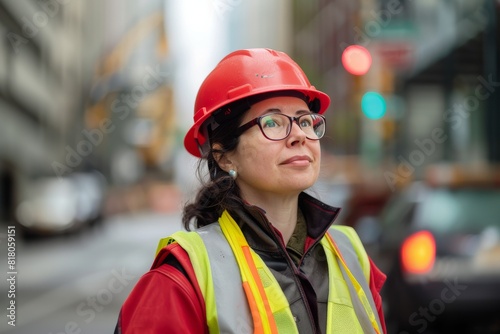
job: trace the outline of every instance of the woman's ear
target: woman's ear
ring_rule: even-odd
[[[222,153],[223,150],[221,145],[216,143],[212,145],[213,157],[216,162],[221,169],[227,172],[232,168],[232,163],[231,161],[225,153]]]

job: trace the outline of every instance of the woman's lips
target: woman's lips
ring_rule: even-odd
[[[281,165],[285,165],[304,166],[308,166],[312,161],[312,160],[309,156],[305,155],[300,155],[302,156],[294,156],[282,162]]]

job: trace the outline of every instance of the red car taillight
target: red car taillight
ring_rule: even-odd
[[[411,235],[403,242],[401,250],[401,260],[403,271],[407,273],[418,274],[426,273],[431,270],[435,262],[436,250],[436,245],[434,237],[429,231],[421,231]]]

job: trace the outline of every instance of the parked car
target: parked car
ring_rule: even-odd
[[[39,177],[33,180],[27,185],[15,214],[16,221],[21,227],[24,234],[28,236],[35,235],[55,235],[73,232],[101,221],[106,191],[104,177],[99,172],[76,172],[64,177],[51,176]]]
[[[369,247],[371,255],[388,277],[382,292],[389,333],[450,333],[500,333],[500,174],[495,172],[477,177],[468,177],[466,173],[456,169],[441,171],[435,167],[425,181],[415,182],[392,197],[377,220],[372,220],[368,229],[379,237]]]

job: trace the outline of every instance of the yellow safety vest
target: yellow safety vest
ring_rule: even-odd
[[[226,210],[219,219],[219,224],[211,224],[193,232],[178,231],[169,237],[160,240],[157,252],[170,243],[176,242],[188,253],[206,304],[207,323],[211,333],[241,333],[268,334],[281,333],[292,334],[298,331],[286,297],[274,276],[261,258],[249,246],[239,227]],[[336,243],[328,232],[320,242],[325,251],[329,272],[329,290],[327,312],[327,333],[381,333],[380,321],[367,283],[370,276],[368,258],[359,238],[352,228],[345,226],[334,226],[331,231],[335,236]]]

